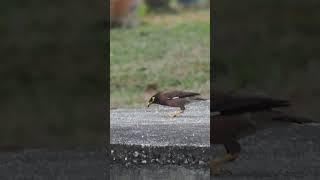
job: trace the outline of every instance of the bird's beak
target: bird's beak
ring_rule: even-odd
[[[148,102],[147,106],[149,109],[149,106],[153,103]]]

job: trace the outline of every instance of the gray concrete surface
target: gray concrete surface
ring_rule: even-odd
[[[206,163],[201,166],[197,166],[203,155],[207,161],[211,153],[208,151],[209,143],[209,101],[201,103],[190,104],[185,113],[180,117],[173,120],[166,115],[176,109],[159,106],[154,106],[150,109],[119,109],[111,111],[111,143],[118,145],[113,145],[115,158],[111,163],[111,175],[115,180],[134,179],[166,179],[171,180],[178,179],[209,179],[209,171]],[[305,179],[316,180],[320,179],[320,127],[307,125],[295,125],[285,128],[275,128],[259,132],[255,135],[247,138],[240,141],[242,145],[242,151],[239,158],[234,162],[226,166],[229,169],[234,173],[230,176],[211,177],[211,179],[227,180],[280,179]],[[168,150],[179,156],[186,154],[193,155],[194,159],[193,164],[181,164],[165,163],[171,157],[168,157]],[[220,146],[215,146],[212,153],[213,158],[224,155],[224,149]],[[163,163],[150,163],[158,154],[164,154]],[[202,147],[205,153],[197,153]],[[121,157],[127,160],[121,162]],[[121,148],[115,147],[119,145]]]
[[[127,168],[123,168],[125,167],[114,164],[112,165],[111,166],[111,170],[110,179],[113,180],[209,180],[210,178],[210,174],[208,170],[209,169],[202,169],[204,168],[196,169],[192,169],[174,165],[164,166],[148,166]]]
[[[27,150],[14,152],[0,152],[0,179],[3,180],[89,180],[103,180],[107,179],[107,165],[105,151],[101,150],[87,150],[81,149],[75,150],[57,150],[35,149],[31,149]]]
[[[257,179],[268,180],[278,179],[289,180],[316,180],[320,179],[320,127],[307,125],[302,126],[298,125],[294,125],[287,128],[279,128],[271,129],[260,132],[254,136],[241,140],[242,150],[239,159],[227,166],[233,173],[233,175],[213,178],[219,180],[253,180]],[[220,146],[216,146],[214,152],[214,156],[223,155],[223,148]]]
[[[209,148],[201,147],[173,146],[161,147],[149,146],[127,145],[111,145],[111,158],[113,164],[122,164],[127,167],[137,166],[152,165],[177,165],[186,167],[201,168],[205,168],[210,159],[210,153]]]
[[[169,114],[179,109],[165,106],[153,105],[149,108],[139,108],[119,109],[111,110],[110,122],[111,126],[111,162],[110,177],[114,180],[151,180],[155,179],[172,180],[206,180],[210,179],[209,168],[206,166],[210,159],[210,118],[209,101],[202,101],[193,103],[186,106],[185,112],[181,116],[174,118],[170,118]]]
[[[209,109],[210,101],[204,101],[202,102],[198,102],[187,105],[185,112],[180,117],[174,118],[170,118],[168,114],[178,110],[177,108],[155,105],[151,105],[150,108],[120,109],[111,110],[110,120],[111,132],[111,144],[141,145],[158,146],[186,146],[209,147],[210,145],[209,135],[210,131],[210,121],[209,117],[210,113]]]
[[[209,101],[202,101],[193,103],[186,106],[185,112],[176,118],[171,118],[169,114],[179,109],[170,107],[157,105],[153,105],[149,108],[141,108],[117,109],[111,111],[111,153],[113,163],[124,164],[125,166],[145,164],[176,165],[199,167],[205,167],[210,159],[210,154],[209,149],[210,145],[209,132],[210,134]]]
[[[167,113],[175,109],[155,106],[151,109],[131,109],[136,113],[130,114],[130,109],[122,109],[112,110],[112,116],[116,117],[111,122],[111,137],[113,156],[110,162],[106,162],[104,151],[79,149],[62,151],[41,149],[12,152],[0,152],[0,179],[17,179],[21,180],[30,179],[87,180],[101,180],[108,179],[108,171],[112,180],[210,180],[209,170],[206,164],[210,154],[209,149],[209,125],[207,119],[209,102],[205,102],[188,106],[185,114],[174,120],[167,118]],[[320,126],[300,125],[294,125],[287,128],[276,128],[262,131],[253,136],[241,140],[242,150],[239,159],[227,166],[234,173],[230,176],[212,177],[210,179],[225,180],[306,180],[320,180]],[[212,155],[216,157],[223,155],[224,149],[220,146],[215,146]],[[144,117],[141,119],[132,120],[136,117]],[[111,164],[109,170],[107,163]],[[129,118],[124,118],[123,115]]]

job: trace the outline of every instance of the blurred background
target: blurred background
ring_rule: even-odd
[[[145,106],[147,101],[156,91],[161,90],[173,89],[188,90],[202,93],[205,97],[209,97],[210,77],[210,1],[204,0],[146,0],[142,1],[132,0],[112,0],[110,8],[110,21],[114,25],[110,32],[110,64],[111,69],[110,78],[111,108],[126,107]]]
[[[217,26],[215,38],[214,63],[215,78],[214,87],[219,87],[219,89],[237,89],[241,88],[265,93],[277,97],[281,97],[290,99],[294,105],[294,111],[304,114],[308,117],[320,118],[319,101],[320,103],[320,62],[319,39],[320,25],[319,21],[320,15],[320,2],[311,0],[282,0],[260,1],[251,0],[239,1],[223,0],[225,1],[215,1],[215,6],[217,10]]]
[[[103,4],[83,1],[53,2],[42,2],[34,1],[26,2],[10,1],[3,4],[0,8],[0,57],[1,61],[0,72],[0,80],[1,84],[0,91],[0,149],[8,147],[17,147],[26,148],[39,147],[94,146],[105,147],[105,136],[107,131],[105,119],[105,93],[106,83],[105,76],[106,72],[105,49],[105,39],[106,29],[102,26],[105,19],[105,8]]]

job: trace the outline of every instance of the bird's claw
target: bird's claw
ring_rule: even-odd
[[[172,118],[174,118],[178,116],[175,114],[172,114],[168,115]]]
[[[168,115],[172,118],[174,118],[181,114],[181,112],[175,112]]]

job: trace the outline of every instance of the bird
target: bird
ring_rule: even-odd
[[[193,102],[198,101],[207,100],[198,96],[200,96],[200,93],[190,92],[175,90],[168,90],[166,91],[162,91],[158,92],[151,97],[148,102],[147,107],[150,107],[151,104],[156,104],[173,107],[179,107],[180,109],[180,111],[176,111],[170,115],[172,117],[176,117],[184,112],[185,108],[185,104],[186,105]]]
[[[229,93],[217,92],[212,95],[212,101],[213,105],[211,107],[212,114],[210,118],[210,145],[223,145],[226,151],[226,154],[223,158],[210,160],[210,170],[213,175],[232,174],[232,172],[223,168],[224,164],[234,161],[238,158],[241,151],[241,146],[239,142],[240,139],[254,134],[258,131],[274,127],[285,127],[291,124],[298,123],[296,124],[314,123],[318,124],[319,122],[311,119],[290,114],[287,113],[276,108],[291,106],[288,100],[276,99],[262,95],[253,94]]]

